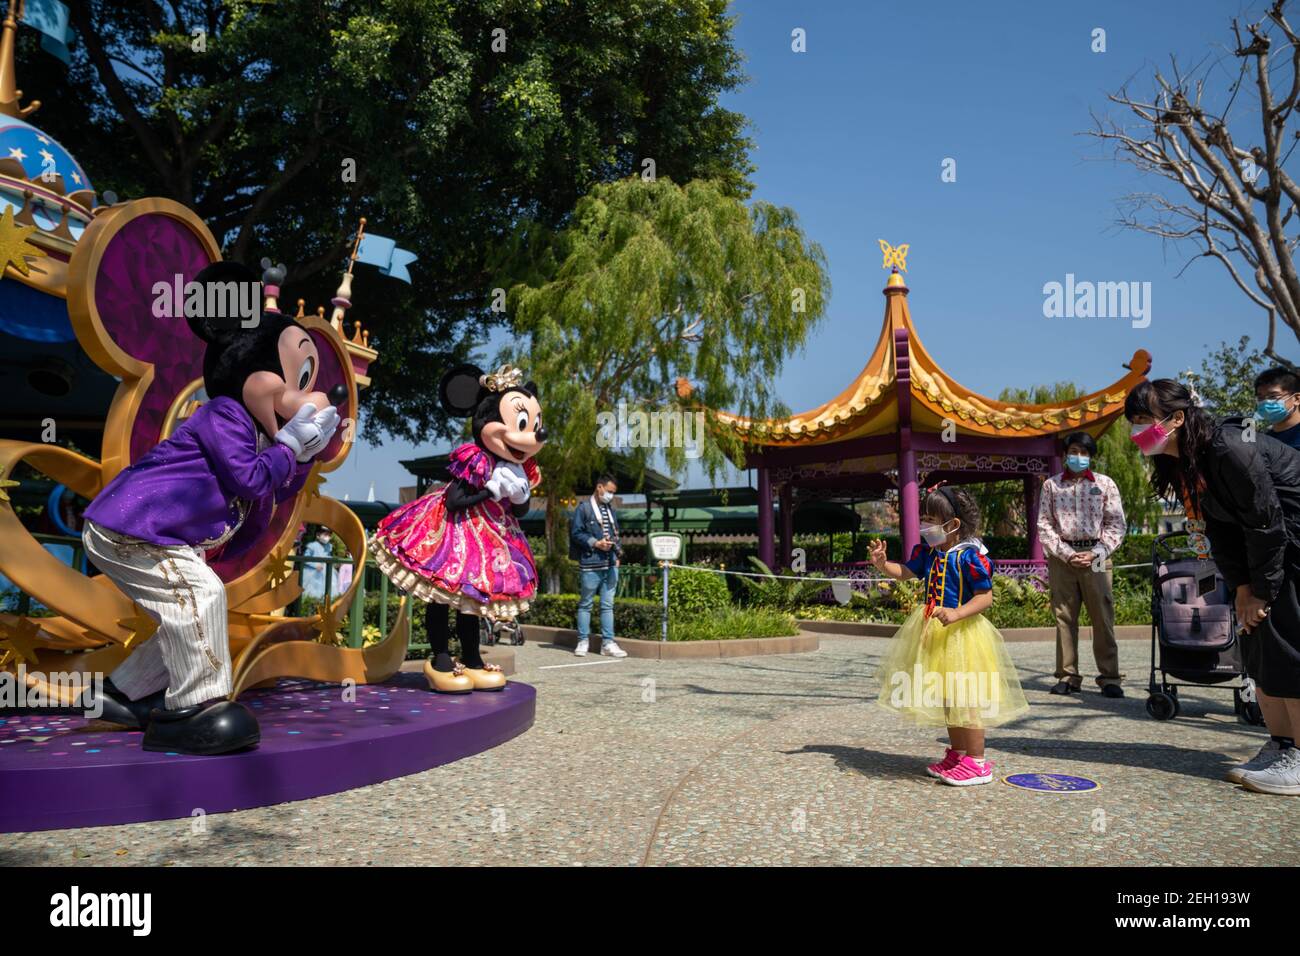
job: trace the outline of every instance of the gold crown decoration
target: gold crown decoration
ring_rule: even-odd
[[[502,392],[512,389],[521,387],[523,383],[523,371],[507,364],[500,366],[496,372],[480,376],[480,384],[489,390],[495,392]]]

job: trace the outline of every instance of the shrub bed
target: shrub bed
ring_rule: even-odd
[[[790,636],[798,634],[798,626],[793,616],[789,613],[763,608],[744,608],[728,607],[701,615],[675,618],[670,615],[668,637],[669,641],[697,641]]]
[[[912,580],[884,585],[869,592],[865,596],[856,594],[853,603],[847,606],[816,604],[806,604],[794,611],[794,617],[811,620],[901,623],[917,605],[920,595],[920,582]],[[1056,626],[1048,592],[1031,581],[998,575],[994,579],[994,601],[987,618],[998,628],[1040,627]],[[1151,588],[1148,579],[1135,583],[1117,574],[1113,580],[1116,625],[1150,625]],[[1088,626],[1090,621],[1085,607],[1081,616],[1081,625]]]
[[[641,599],[619,598],[614,602],[615,635],[648,639],[658,638],[661,631],[661,606],[656,602]],[[519,619],[526,624],[575,629],[579,594],[541,594],[534,598],[527,613]],[[598,594],[592,604],[593,629],[598,630],[600,602]]]

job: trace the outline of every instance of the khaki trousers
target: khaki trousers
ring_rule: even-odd
[[[1097,685],[1120,684],[1123,676],[1118,671],[1118,650],[1115,637],[1111,563],[1107,561],[1105,572],[1094,572],[1091,567],[1077,568],[1054,556],[1048,556],[1051,605],[1057,622],[1056,647],[1056,677],[1078,688],[1082,684],[1078,663],[1079,622],[1081,605],[1086,606],[1091,620],[1093,654],[1099,674]]]

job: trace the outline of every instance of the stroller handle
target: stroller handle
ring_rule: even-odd
[[[1160,533],[1154,536],[1152,540],[1151,550],[1153,566],[1163,555],[1168,558],[1174,558],[1177,548],[1169,543],[1174,540],[1181,538],[1186,539],[1190,537],[1189,532],[1185,530],[1179,530]],[[1185,547],[1184,550],[1192,551],[1191,547]]]

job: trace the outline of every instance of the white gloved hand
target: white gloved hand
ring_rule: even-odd
[[[526,478],[522,485],[517,485],[510,491],[509,496],[510,501],[514,504],[519,505],[526,503],[529,499],[531,495],[531,490]]]
[[[323,451],[333,438],[341,422],[338,409],[331,405],[315,415],[312,423],[320,430],[323,441],[319,450]]]
[[[275,434],[275,441],[288,447],[293,451],[298,462],[304,462],[308,460],[327,443],[322,438],[321,429],[315,424],[316,410],[315,404],[308,403],[303,405],[285,425]]]

